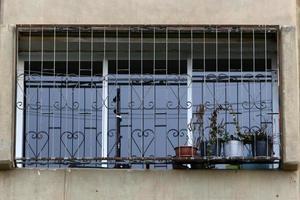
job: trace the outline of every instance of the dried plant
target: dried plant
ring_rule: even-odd
[[[254,133],[250,132],[252,131],[246,131],[248,132],[244,132],[241,136],[241,142],[242,140],[244,144],[252,144],[254,141]]]
[[[226,110],[231,114],[234,126],[235,126],[235,132],[231,134],[227,132],[224,132],[223,136],[222,134],[222,138],[223,142],[226,142],[230,140],[237,140],[242,141],[243,139],[243,133],[242,135],[241,130],[237,116],[238,113],[234,111],[234,110],[231,105],[226,108]]]
[[[260,129],[255,132],[255,136],[256,140],[264,140],[264,141],[268,140],[272,140],[272,137],[268,135],[267,130],[267,126],[265,123]]]
[[[201,104],[196,107],[196,111],[193,115],[192,119],[191,119],[189,124],[188,125],[188,129],[193,132],[195,132],[197,130],[199,133],[199,138],[197,139],[196,146],[200,144],[201,140],[203,140],[204,136],[204,122],[205,106],[202,104]]]
[[[272,137],[267,134],[267,125],[263,125],[262,127],[255,131],[249,131],[245,132],[241,135],[241,139],[244,143],[245,144],[253,144],[254,141],[262,140],[265,141],[268,139],[268,140],[272,140]]]
[[[202,104],[201,104],[197,107],[196,112],[196,122],[198,125],[198,129],[200,137],[204,138],[203,137],[205,136],[203,136],[204,132],[204,122],[205,106]]]
[[[223,134],[224,130],[225,123],[224,125],[223,120],[219,123],[218,122],[218,115],[221,110],[223,110],[223,107],[220,105],[214,109],[211,115],[210,120],[210,129],[209,133],[210,137],[210,143],[212,144],[216,143],[219,136]]]

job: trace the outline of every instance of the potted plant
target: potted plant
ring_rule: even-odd
[[[197,146],[199,146],[198,143],[201,139],[203,134],[202,135],[203,129],[203,117],[205,112],[205,108],[203,104],[199,104],[201,105],[197,106],[196,111],[193,115],[193,116],[188,125],[188,129],[194,136],[194,133],[197,129],[199,132],[199,137],[195,145],[187,145],[187,144],[177,147],[174,148],[176,156],[177,157],[192,157],[196,155],[197,155],[197,150],[198,150]]]
[[[268,127],[264,126],[259,129],[259,130],[255,132],[253,150],[254,150],[253,153],[254,156],[272,156],[273,152],[273,144],[272,137],[267,134],[267,128]]]
[[[246,156],[251,157],[255,154],[253,154],[254,150],[254,137],[255,133],[249,130],[250,131],[245,131],[241,136],[240,138],[244,145],[244,149],[245,148],[248,150]]]
[[[241,157],[243,156],[244,146],[242,139],[242,136],[238,120],[237,121],[236,111],[235,113],[230,105],[228,108],[228,111],[229,109],[231,116],[232,114],[233,123],[235,127],[235,132],[231,134],[230,134],[227,132],[226,131],[222,138],[224,145],[224,156],[227,157]]]
[[[174,148],[175,150],[176,157],[192,157],[196,155],[197,153],[198,148],[197,150],[197,148],[193,146],[184,145],[182,146],[176,147]]]
[[[209,156],[219,156],[221,151],[221,144],[220,135],[222,135],[224,131],[224,124],[222,120],[219,124],[218,121],[218,115],[221,110],[223,110],[223,107],[220,105],[214,109],[212,113],[210,118],[210,122],[209,139],[205,146],[206,146],[206,155]]]
[[[241,157],[243,156],[244,146],[243,142],[240,137],[236,134],[231,134],[231,135],[226,132],[224,138],[223,136],[224,150],[224,156],[227,157]]]
[[[198,148],[198,155],[204,156],[204,153],[206,149],[205,143],[206,144],[205,140],[204,131],[204,121],[205,107],[203,104],[199,104],[201,105],[197,106],[195,114],[193,115],[193,119],[195,118],[196,120],[192,120],[189,127],[194,132],[198,132],[198,135],[195,146]]]
[[[272,156],[273,152],[273,144],[272,137],[268,135],[266,130],[267,128],[268,127],[264,126],[254,131],[249,131],[242,134],[241,139],[243,141],[244,145],[249,145],[252,152],[252,156]]]
[[[199,135],[199,136],[196,141],[196,144],[192,146],[190,145],[185,145],[174,148],[177,157],[191,157],[197,154],[198,148],[196,147],[200,147],[200,143],[202,143],[204,136],[204,130],[203,126],[204,122],[205,106],[202,104],[201,104],[197,106],[196,111],[193,115],[193,116],[188,125],[188,130],[194,135],[195,132],[198,131]]]

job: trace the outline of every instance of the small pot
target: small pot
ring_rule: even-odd
[[[173,149],[175,149],[176,157],[192,157],[196,155],[197,155],[197,148],[192,146],[180,146],[175,148]]]
[[[265,140],[257,140],[256,143],[256,152],[254,148],[254,150],[253,155],[256,156],[272,156],[273,146],[274,145],[270,142],[266,143],[268,142]]]
[[[224,156],[227,157],[243,157],[243,153],[244,147],[243,142],[242,142],[238,140],[229,140],[229,141],[224,143]]]
[[[200,143],[200,148],[199,146],[200,152],[200,154],[202,157],[207,156],[217,157],[220,156],[221,152],[221,141],[219,140],[218,142],[212,143],[207,142],[209,141],[204,142],[204,141]]]

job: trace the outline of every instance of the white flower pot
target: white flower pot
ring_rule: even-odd
[[[243,154],[244,146],[242,142],[237,140],[229,140],[228,142],[224,143],[224,153],[225,157],[243,157]]]

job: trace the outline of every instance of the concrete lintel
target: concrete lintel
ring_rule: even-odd
[[[269,24],[287,24],[292,25],[296,24],[295,5],[295,0],[272,0],[272,3],[268,0],[195,0],[180,1],[180,0],[167,1],[155,0],[131,0],[127,1],[121,0],[87,0],[83,5],[81,0],[41,0],[37,1],[11,0],[2,0],[2,5],[1,12],[3,24],[104,24],[258,24],[262,25]]]

